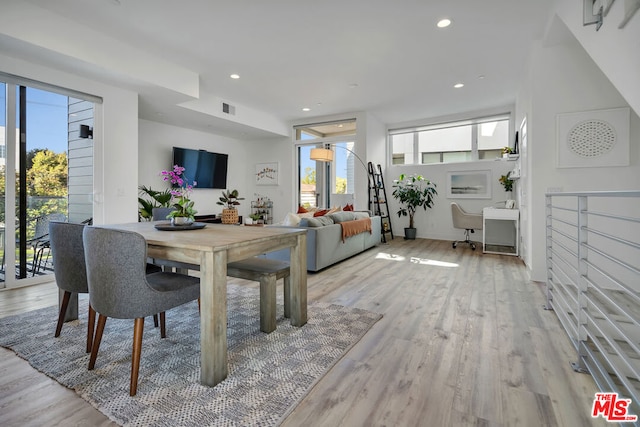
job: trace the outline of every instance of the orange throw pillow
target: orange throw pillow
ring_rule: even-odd
[[[343,211],[353,211],[354,209],[353,205],[351,204],[347,204],[343,209]]]
[[[320,210],[315,212],[313,216],[316,217],[323,216],[329,212],[329,209],[323,209],[325,210]]]
[[[300,205],[297,212],[298,214],[302,213],[306,213],[308,212],[304,207]]]

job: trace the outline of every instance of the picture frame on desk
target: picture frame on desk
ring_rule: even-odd
[[[491,199],[492,195],[492,187],[491,170],[475,170],[473,171],[452,171],[447,173],[447,198],[454,199],[466,198],[469,199]]]

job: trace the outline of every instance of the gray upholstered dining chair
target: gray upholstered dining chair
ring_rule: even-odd
[[[82,236],[84,225],[64,222],[50,222],[48,232],[53,257],[54,273],[57,285],[64,292],[61,304],[55,334],[59,338],[72,294],[89,293],[87,281],[84,250]],[[91,350],[94,331],[95,317],[95,312],[89,303],[88,312],[87,339],[86,350],[88,354]]]
[[[83,240],[83,231],[86,224],[79,224],[53,221],[49,223],[48,235],[52,252],[55,278],[58,288],[64,291],[54,337],[59,337],[64,323],[72,294],[89,293],[88,288]],[[87,339],[86,348],[87,354],[91,351],[95,325],[95,312],[89,303],[88,312]],[[150,264],[146,264],[146,273],[149,274],[161,271],[160,267]],[[154,313],[154,322],[158,327],[158,316]]]
[[[134,319],[132,359],[130,386],[130,396],[136,395],[145,317],[160,312],[161,328],[164,336],[165,311],[199,298],[199,278],[174,273],[160,272],[147,275],[145,271],[147,256],[147,245],[144,237],[135,232],[95,227],[86,227],[83,232],[89,294],[91,305],[99,315],[89,364],[89,371],[94,368],[107,318]]]
[[[173,207],[157,207],[152,209],[152,220],[155,221],[167,220],[167,215],[171,212],[176,209]]]
[[[189,270],[199,271],[201,267],[197,264],[182,263],[174,261],[165,260],[157,259],[151,259],[151,262],[156,265],[163,267],[167,271],[171,271],[174,267],[180,273],[187,274]],[[174,207],[158,207],[152,209],[152,221],[161,221],[167,219],[167,215],[175,209]]]

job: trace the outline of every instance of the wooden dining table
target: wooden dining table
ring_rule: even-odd
[[[227,264],[261,254],[290,247],[290,283],[291,325],[300,327],[307,323],[307,296],[306,231],[302,229],[267,227],[249,227],[233,225],[208,224],[201,229],[174,231],[161,231],[154,227],[160,222],[140,222],[136,223],[106,225],[100,226],[117,229],[133,231],[142,235],[148,243],[148,257],[200,265],[200,311],[201,367],[200,380],[203,385],[214,386],[224,380],[228,374],[227,357]]]

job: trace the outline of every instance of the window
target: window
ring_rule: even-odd
[[[477,160],[490,160],[501,157],[501,149],[509,144],[509,115],[501,115],[478,119],[461,121],[428,126],[389,130],[389,136],[391,159],[391,163],[395,165],[447,163],[476,161]]]
[[[308,207],[329,207],[332,202],[332,195],[339,194],[353,194],[355,190],[355,164],[361,162],[355,158],[354,147],[357,128],[355,118],[341,121],[303,125],[294,127],[297,151],[298,177],[298,204]],[[333,159],[327,162],[311,160],[310,155],[312,148],[325,148],[333,151]]]

